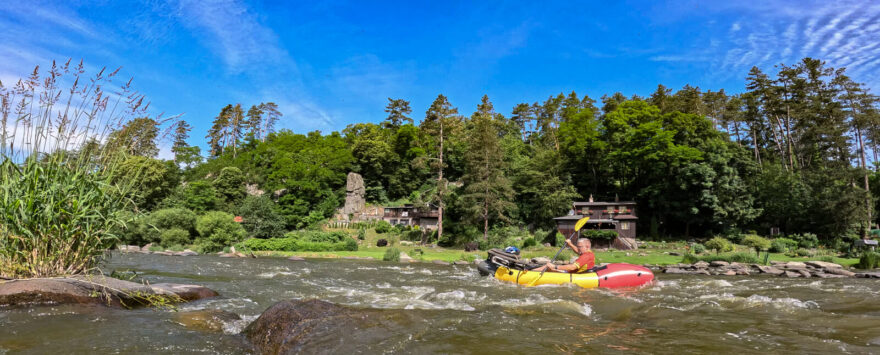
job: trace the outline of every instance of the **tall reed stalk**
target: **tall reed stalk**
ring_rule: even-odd
[[[83,63],[71,66],[69,60],[61,66],[54,64],[42,76],[38,66],[29,77],[20,80],[9,89],[0,83],[0,199],[0,276],[16,278],[25,277],[42,277],[82,273],[93,267],[117,241],[115,232],[125,225],[128,214],[122,212],[132,208],[131,196],[137,179],[120,182],[113,180],[114,172],[125,157],[118,149],[111,149],[104,145],[109,134],[134,118],[144,116],[147,105],[144,96],[130,89],[131,79],[114,90],[107,91],[119,70],[109,73],[102,69],[94,76],[86,77]]]

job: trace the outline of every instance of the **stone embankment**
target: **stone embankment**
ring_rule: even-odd
[[[701,261],[693,264],[683,264],[660,266],[646,265],[649,267],[660,270],[664,273],[669,274],[719,275],[733,276],[738,275],[752,275],[763,274],[793,278],[846,278],[850,277],[873,278],[880,278],[880,272],[854,272],[838,264],[820,261],[809,261],[803,262],[793,261],[787,262],[771,261],[769,265],[750,264],[720,261],[707,262]]]

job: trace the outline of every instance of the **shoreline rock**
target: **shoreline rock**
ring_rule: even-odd
[[[833,263],[820,261],[808,261],[804,262],[794,261],[787,262],[779,261],[771,261],[769,265],[730,263],[723,261],[714,261],[710,263],[700,261],[693,264],[678,264],[662,266],[647,266],[665,273],[673,274],[718,275],[730,276],[741,275],[762,274],[792,278],[850,278],[854,277],[861,278],[880,278],[880,272],[863,272],[857,273],[846,269],[841,265]]]
[[[61,278],[18,279],[0,282],[0,306],[20,306],[66,304],[88,304],[103,305],[113,307],[130,307],[148,305],[154,301],[154,296],[165,297],[165,301],[190,301],[218,296],[217,292],[202,286],[165,283],[150,285],[121,280],[100,275],[77,275]]]

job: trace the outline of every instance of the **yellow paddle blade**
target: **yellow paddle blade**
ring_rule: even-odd
[[[586,223],[590,218],[591,217],[584,217],[576,222],[575,229],[575,231],[579,231]]]

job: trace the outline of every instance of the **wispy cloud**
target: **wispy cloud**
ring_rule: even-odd
[[[812,57],[824,60],[832,67],[847,67],[850,74],[858,80],[877,86],[880,81],[880,2],[784,2],[772,1],[768,3],[753,3],[745,2],[729,7],[709,8],[719,13],[735,13],[727,32],[714,35],[714,39],[721,42],[716,48],[705,48],[694,46],[682,52],[657,54],[649,59],[656,61],[703,61],[715,69],[713,75],[717,77],[740,77],[752,66],[766,67],[781,63],[792,64],[804,57]]]
[[[283,62],[287,65],[295,66],[295,62],[290,59],[288,53],[280,46],[277,35],[271,29],[260,22],[257,16],[244,3],[234,0],[181,0],[179,4],[179,13],[183,24],[190,24],[197,30],[201,30],[205,35],[205,45],[222,58],[230,71],[240,72],[254,65]]]

